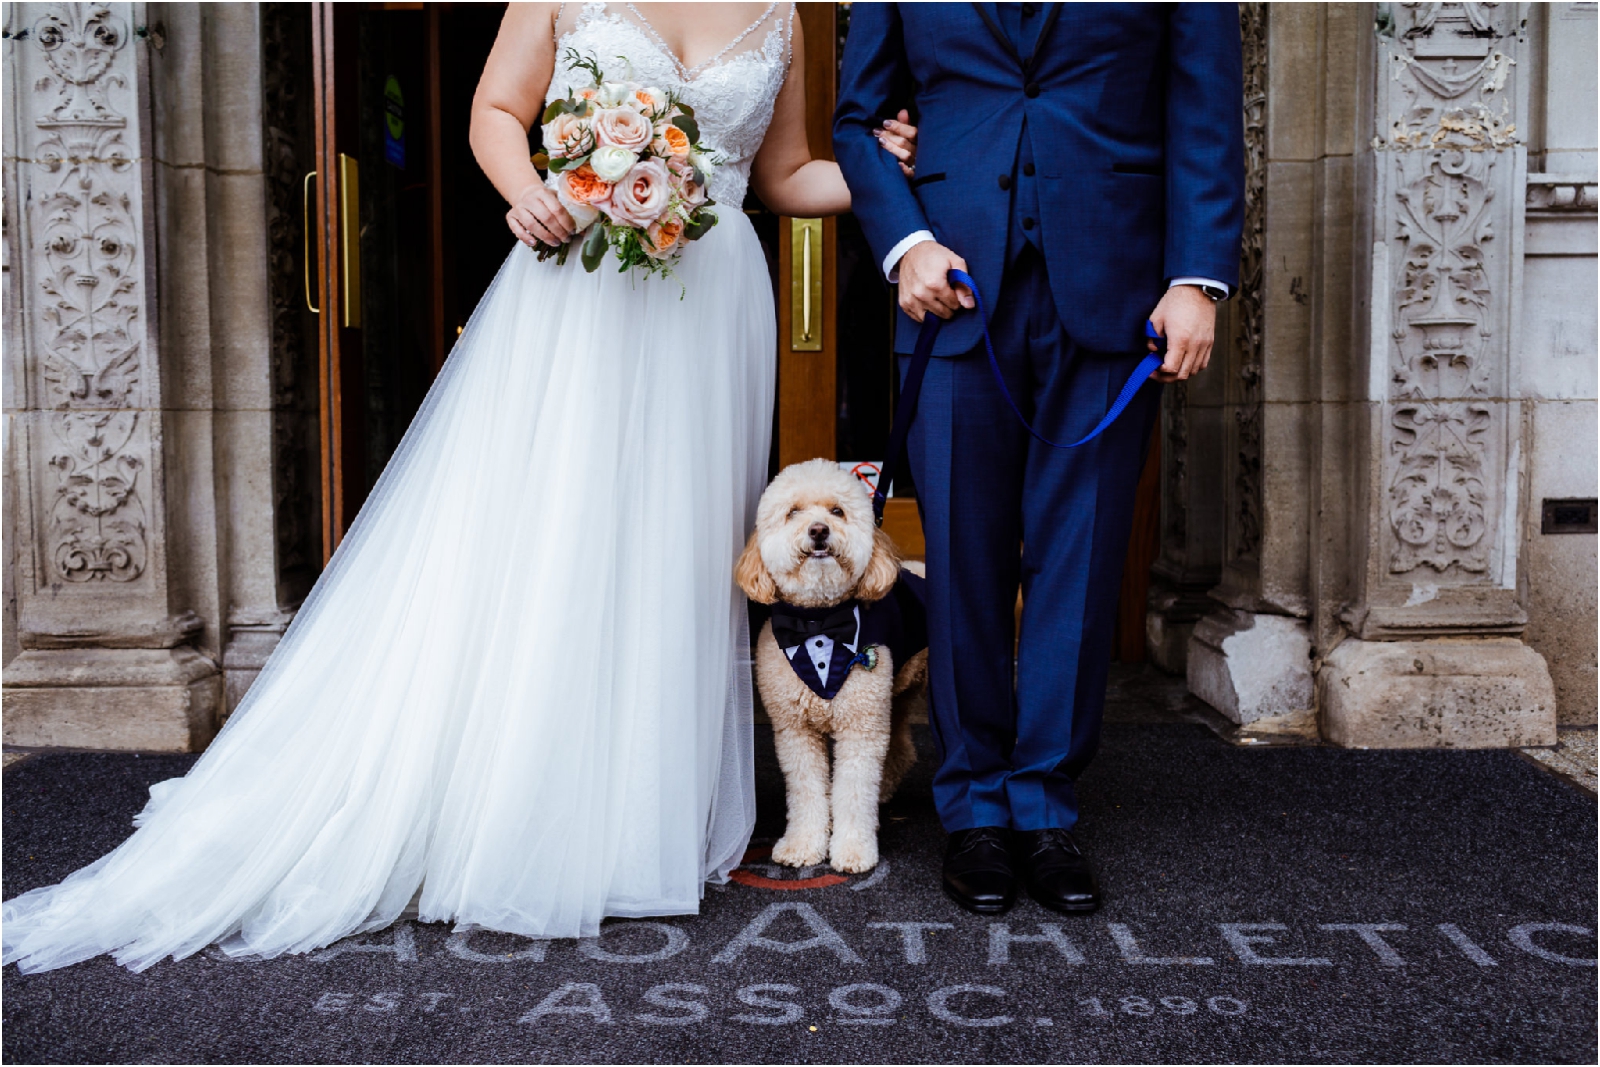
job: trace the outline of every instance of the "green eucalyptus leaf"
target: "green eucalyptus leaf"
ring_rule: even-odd
[[[719,222],[716,213],[700,210],[685,224],[684,237],[689,240],[698,240],[713,228]]]
[[[593,224],[588,236],[583,243],[581,253],[581,261],[586,271],[592,273],[598,268],[607,250],[608,244],[604,226],[598,221]]]
[[[561,114],[570,110],[569,106],[566,100],[562,99],[557,99],[550,104],[545,110],[542,117],[542,122],[548,124]]]
[[[672,124],[684,132],[692,144],[698,142],[699,138],[698,126],[692,115],[684,114],[674,118]]]

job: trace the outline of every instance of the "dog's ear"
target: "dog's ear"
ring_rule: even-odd
[[[876,601],[887,595],[892,589],[898,579],[901,562],[892,539],[880,528],[874,527],[873,552],[855,591],[855,597],[865,601]]]
[[[775,581],[767,569],[762,558],[758,542],[758,532],[752,532],[735,569],[735,581],[751,600],[764,604],[773,604],[777,599],[778,593]]]

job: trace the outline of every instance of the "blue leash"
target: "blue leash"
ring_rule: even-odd
[[[1098,437],[1123,413],[1138,391],[1163,362],[1164,341],[1151,322],[1146,322],[1146,337],[1157,343],[1161,350],[1145,356],[1130,375],[1106,414],[1090,432],[1079,440],[1066,444],[1054,442],[1040,434],[1027,420],[1010,393],[1000,369],[990,334],[988,318],[982,297],[974,280],[964,270],[952,269],[949,278],[968,287],[972,293],[983,325],[984,346],[995,381],[1007,403],[1030,436],[1050,447],[1061,449],[1078,447]],[[888,491],[898,470],[933,347],[944,321],[930,313],[925,317],[912,355],[884,462],[874,493],[873,502],[876,522],[880,525]]]

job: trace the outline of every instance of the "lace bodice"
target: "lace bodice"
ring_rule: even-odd
[[[597,59],[607,72],[674,92],[694,109],[702,141],[720,162],[709,178],[708,193],[715,202],[737,209],[743,201],[754,156],[762,144],[789,66],[794,13],[792,2],[771,3],[761,17],[715,55],[691,69],[684,68],[633,4],[593,3],[566,5],[557,17],[556,67],[545,103],[592,79],[583,71],[569,76],[564,54],[569,47]],[[627,72],[616,57],[623,57],[632,69]]]

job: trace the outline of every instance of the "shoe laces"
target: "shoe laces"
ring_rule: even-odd
[[[983,844],[993,844],[1004,848],[1006,841],[1006,832],[1003,828],[995,827],[980,827],[967,832],[955,855],[961,855]]]
[[[1070,831],[1062,828],[1048,828],[1038,832],[1034,848],[1035,854],[1049,848],[1059,848],[1075,855],[1081,854],[1079,849]]]

